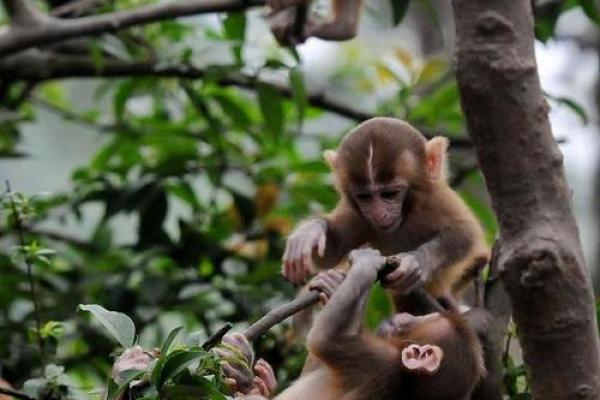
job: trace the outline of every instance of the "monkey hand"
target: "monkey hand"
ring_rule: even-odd
[[[324,305],[327,303],[333,294],[346,277],[346,273],[343,271],[332,269],[333,270],[322,271],[312,278],[308,285],[309,290],[315,290],[319,291],[319,301]]]
[[[220,346],[213,349],[223,360],[222,366],[225,377],[225,381],[237,398],[241,396],[255,394],[267,397],[272,393],[276,386],[276,382],[275,375],[271,367],[266,361],[259,359],[253,369],[251,368],[254,358],[254,353],[250,344],[245,336],[240,333],[234,333],[224,337]]]
[[[429,276],[427,269],[422,266],[418,261],[415,256],[409,253],[405,253],[400,255],[396,256],[399,260],[399,266],[394,270],[385,276],[382,280],[382,285],[400,296],[406,295],[416,288],[421,286],[428,280]]]
[[[319,256],[323,257],[325,253],[327,224],[325,220],[321,219],[315,219],[301,224],[290,236],[287,241],[285,251],[283,257],[283,277],[295,284],[300,284],[304,282],[309,274],[312,263],[312,258],[313,252],[316,248]]]
[[[385,257],[383,257],[379,251],[371,248],[363,248],[361,249],[353,250],[349,255],[349,260],[352,266],[350,272],[351,274],[358,273],[366,274],[370,280],[374,282],[377,278],[378,272],[384,267],[385,261]]]
[[[144,371],[148,370],[151,363],[155,358],[153,355],[143,350],[141,346],[137,345],[126,349],[115,362],[112,369],[111,376],[118,385],[124,384],[122,376],[123,372],[133,370]]]

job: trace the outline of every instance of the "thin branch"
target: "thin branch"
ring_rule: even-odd
[[[114,32],[131,27],[180,17],[211,13],[240,11],[251,7],[264,5],[264,0],[190,0],[186,1],[174,1],[138,7],[127,11],[120,11],[97,15],[63,20],[50,17],[35,26],[28,26],[23,29],[12,29],[0,37],[0,56],[19,52],[32,47],[36,47],[83,36]],[[12,3],[18,3],[20,0],[3,0]]]
[[[37,300],[35,285],[33,274],[31,261],[25,252],[26,241],[25,241],[23,225],[21,219],[20,214],[13,196],[13,194],[9,180],[6,180],[6,189],[10,204],[14,220],[15,227],[23,255],[26,266],[30,289],[31,298],[33,305],[37,331],[36,334],[42,358],[45,358],[44,341],[41,334],[42,327],[39,304]]]
[[[257,339],[266,333],[271,328],[291,316],[319,302],[319,293],[316,291],[308,291],[300,294],[293,300],[267,313],[267,314],[247,328],[243,333],[246,338],[251,342]]]
[[[125,77],[143,77],[147,76],[171,78],[198,79],[208,78],[205,70],[186,65],[159,66],[151,62],[126,62],[115,60],[106,61],[100,67],[88,57],[63,55],[33,50],[27,52],[0,60],[0,78],[9,76],[13,79],[42,81],[52,79],[92,77],[118,78]],[[363,121],[379,115],[357,109],[334,100],[321,93],[315,93],[308,96],[307,100],[311,106],[325,110],[356,121]],[[232,72],[229,76],[216,79],[215,83],[221,86],[234,86],[255,91],[261,81],[254,77]],[[270,82],[269,83],[282,97],[293,98],[293,92],[289,87]],[[469,139],[456,138],[451,140],[451,148],[471,148],[471,143]],[[418,126],[416,127],[428,137],[435,135],[428,127]]]
[[[4,387],[0,387],[0,394],[6,395],[12,397],[16,399],[25,400],[36,400],[24,393],[8,388]]]

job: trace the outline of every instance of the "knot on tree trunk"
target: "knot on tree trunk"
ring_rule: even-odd
[[[563,280],[561,276],[569,266],[576,262],[576,257],[566,245],[553,238],[529,238],[525,235],[518,239],[506,241],[499,249],[499,260],[502,264],[501,269],[506,276],[507,286],[519,286],[527,290],[533,290],[542,289],[555,279]]]
[[[488,11],[490,12],[485,12],[477,19],[476,28],[477,36],[481,39],[488,41],[492,40],[505,42],[514,40],[514,30],[512,24],[498,12]]]

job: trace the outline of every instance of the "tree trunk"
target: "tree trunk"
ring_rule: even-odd
[[[534,397],[540,400],[600,399],[600,343],[597,330],[591,285],[583,257],[577,228],[571,208],[571,194],[565,180],[561,154],[553,138],[547,114],[549,108],[542,94],[535,61],[531,0],[452,0],[455,14],[458,82],[463,109],[499,222],[500,232],[496,250],[499,273],[512,302],[514,316],[531,380]]]

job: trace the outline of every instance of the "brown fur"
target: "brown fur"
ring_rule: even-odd
[[[415,129],[405,122],[389,118],[375,118],[359,125],[343,139],[333,166],[341,198],[335,210],[325,217],[328,224],[326,253],[323,258],[315,257],[315,263],[322,268],[331,268],[341,261],[351,250],[368,243],[386,255],[408,252],[417,252],[423,262],[433,266],[434,270],[432,277],[424,286],[435,297],[448,296],[459,297],[464,288],[488,260],[489,252],[484,240],[484,233],[478,221],[463,201],[449,186],[445,179],[432,180],[427,178],[426,161],[426,139]],[[370,146],[374,149],[372,163],[376,182],[384,184],[398,178],[408,183],[409,189],[402,206],[403,220],[398,229],[391,233],[383,233],[373,228],[363,215],[352,196],[357,187],[368,186],[367,166]]]

